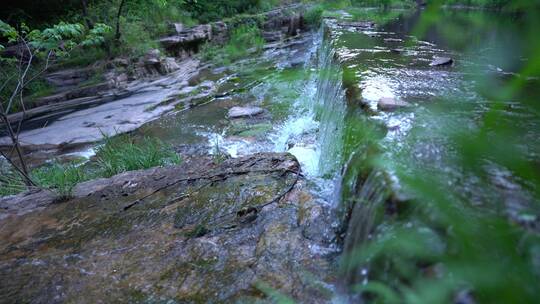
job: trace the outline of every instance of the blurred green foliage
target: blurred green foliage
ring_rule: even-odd
[[[406,200],[400,202],[394,214],[388,214],[372,228],[370,240],[361,244],[343,257],[344,273],[366,270],[366,282],[357,282],[351,289],[360,294],[369,303],[456,303],[468,298],[475,303],[536,303],[540,297],[540,237],[538,232],[540,192],[539,148],[540,120],[539,93],[535,88],[540,80],[540,36],[536,35],[540,24],[540,11],[537,3],[525,1],[484,1],[473,3],[487,6],[494,5],[512,11],[504,17],[518,27],[526,45],[514,44],[516,53],[502,53],[510,57],[520,54],[525,59],[511,65],[517,72],[503,79],[479,70],[467,70],[464,77],[473,84],[480,97],[488,101],[477,116],[471,104],[447,101],[449,97],[428,107],[424,114],[417,113],[416,120],[437,122],[435,130],[424,130],[421,122],[412,132],[411,142],[419,144],[429,139],[424,133],[432,134],[434,139],[444,139],[451,144],[452,157],[447,165],[461,172],[464,184],[467,176],[474,176],[476,184],[473,191],[490,192],[493,187],[493,172],[486,167],[503,169],[510,174],[522,193],[530,194],[532,205],[520,214],[512,216],[508,215],[508,197],[495,197],[490,201],[480,203],[476,198],[461,192],[462,188],[450,186],[450,173],[415,160],[414,151],[405,149],[402,155],[386,155],[372,135],[361,135],[371,127],[360,124],[348,125],[347,131],[353,142],[366,142],[351,149],[356,161],[350,163],[344,179],[343,192],[344,200],[355,201],[359,192],[352,189],[366,179],[367,171],[391,172],[397,176],[401,192],[407,193]],[[489,33],[500,21],[469,15],[473,25],[446,12],[442,7],[447,1],[431,1],[412,34],[421,40],[439,24],[443,25],[445,38],[460,50],[476,52],[485,42],[478,33]],[[447,114],[463,107],[460,115],[473,119],[475,128]],[[482,58],[482,63],[498,60],[494,55],[501,50],[493,49]],[[384,209],[395,203],[388,196]],[[514,107],[520,109],[521,117],[513,112]],[[355,126],[361,130],[348,131]]]

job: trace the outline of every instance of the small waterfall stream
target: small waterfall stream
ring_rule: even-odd
[[[456,144],[443,135],[456,124],[475,126],[475,115],[482,116],[482,100],[475,93],[475,89],[456,67],[433,67],[429,65],[434,55],[452,56],[459,64],[472,65],[472,60],[462,53],[445,50],[433,43],[420,41],[415,45],[407,45],[411,31],[393,27],[367,29],[345,22],[341,25],[335,18],[332,29],[325,21],[318,34],[306,33],[282,42],[281,46],[267,48],[265,52],[225,67],[210,67],[190,89],[196,92],[199,84],[206,82],[211,90],[207,101],[186,111],[174,111],[139,128],[134,136],[154,136],[193,157],[222,153],[227,157],[238,157],[260,152],[288,152],[295,156],[301,165],[300,183],[303,196],[296,199],[311,203],[309,210],[293,209],[302,216],[291,218],[294,228],[306,229],[297,234],[308,240],[316,239],[318,243],[306,250],[308,259],[322,257],[333,261],[338,255],[341,272],[329,274],[327,289],[333,291],[334,303],[355,303],[361,301],[360,297],[351,299],[348,293],[350,286],[369,283],[378,270],[373,260],[358,261],[357,253],[376,242],[379,231],[388,228],[387,214],[396,215],[399,185],[396,171],[405,167],[411,175],[418,166],[423,171],[444,176],[446,187],[465,196],[473,193],[478,202],[485,202],[491,195],[494,200],[506,195],[519,209],[531,199],[521,197],[525,192],[514,183],[512,173],[501,168],[493,168],[494,187],[485,188],[482,182],[475,184],[450,160]],[[377,106],[382,97],[405,100],[409,106],[392,112],[380,110]],[[228,115],[232,107],[258,107],[262,111],[258,114],[239,118]],[[431,112],[430,103],[450,105],[447,112]],[[310,216],[315,220],[304,227],[298,223]],[[239,194],[231,192],[231,200],[242,199]],[[525,120],[521,123],[537,126],[537,121]],[[351,71],[355,77],[353,82],[345,81]],[[277,236],[274,240],[281,251],[283,246]],[[505,111],[519,113],[520,109],[509,107]],[[454,124],[443,124],[443,118]],[[77,155],[84,155],[85,151],[76,151]],[[416,127],[422,132],[414,133]]]
[[[343,148],[342,140],[346,107],[345,94],[342,85],[342,72],[335,60],[335,51],[331,43],[325,39],[322,44],[319,55],[317,91],[313,106],[318,120],[320,121],[319,134],[318,139],[320,144],[319,173],[322,175],[331,175],[338,171],[341,163]]]

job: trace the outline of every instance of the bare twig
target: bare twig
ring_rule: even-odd
[[[6,157],[6,155],[3,155],[17,171],[22,172],[25,179],[26,184],[29,186],[34,186],[36,185],[29,176],[28,172],[29,173],[21,147],[18,139],[12,128],[8,118],[5,114],[4,107],[0,103],[0,118],[4,121],[8,135],[10,138],[14,147],[20,162],[20,168],[16,166],[10,157]]]
[[[19,76],[16,88],[12,93],[5,109],[2,102],[0,100],[0,119],[4,122],[7,133],[11,140],[13,145],[12,152],[15,151],[19,160],[20,165],[15,164],[15,163],[11,157],[1,152],[3,157],[9,162],[14,169],[22,175],[27,186],[36,186],[35,182],[30,178],[29,173],[21,146],[19,140],[19,135],[21,128],[21,124],[17,127],[17,131],[15,132],[12,127],[8,115],[15,99],[15,97],[19,95],[22,109],[25,111],[23,96],[23,89],[27,83],[25,80],[31,67],[34,56],[29,46],[24,38],[19,38],[25,46],[29,54],[29,58],[27,62],[24,62],[24,54],[22,54],[19,63]],[[23,67],[24,63],[27,65]]]
[[[30,181],[32,183],[31,186],[36,186],[36,185],[29,176],[28,174],[23,171],[14,163],[12,159],[5,154],[0,150],[0,156],[1,156],[16,170],[26,181]]]
[[[49,51],[46,59],[44,68],[40,71],[33,75],[25,84],[26,85],[34,80],[43,74],[49,67],[49,65],[51,61],[50,59],[53,53],[53,51]]]
[[[21,53],[21,66],[20,70],[23,72],[20,75],[17,85],[11,96],[8,101],[7,107],[5,109],[4,114],[9,114],[14,99],[17,95],[19,91],[23,89],[25,82],[24,80],[31,66],[34,56],[24,38],[19,39],[23,42],[27,49],[29,53],[29,58],[25,68],[23,70],[22,65],[23,57]]]

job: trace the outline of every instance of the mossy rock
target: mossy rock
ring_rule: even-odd
[[[228,131],[228,135],[238,136],[243,137],[260,137],[267,133],[273,128],[272,124],[268,123],[263,123],[249,124],[244,121],[234,122]]]

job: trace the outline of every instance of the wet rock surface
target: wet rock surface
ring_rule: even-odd
[[[19,137],[21,143],[27,151],[79,145],[100,140],[104,134],[113,135],[134,130],[147,122],[157,118],[169,111],[174,110],[174,104],[164,104],[162,103],[187,85],[187,80],[197,73],[199,61],[190,59],[183,61],[177,66],[178,70],[174,73],[153,81],[134,81],[124,87],[108,91],[100,95],[73,99],[32,109],[25,113],[25,127],[31,129],[22,131]],[[0,142],[0,148],[10,146],[11,142],[7,137],[1,137]],[[22,117],[22,114],[18,113],[9,119],[16,122],[17,115]]]
[[[262,108],[258,107],[249,106],[245,107],[237,107],[239,106],[229,109],[228,113],[228,117],[230,118],[234,118],[249,117],[258,115],[263,113],[264,110]]]
[[[180,303],[256,301],[266,297],[256,286],[264,284],[288,295],[300,302],[313,303],[328,301],[325,283],[333,280],[329,267],[330,260],[325,250],[329,245],[329,214],[305,188],[305,182],[299,173],[299,164],[292,155],[285,153],[264,153],[216,162],[211,157],[198,157],[179,166],[131,172],[110,178],[83,183],[76,188],[74,200],[57,204],[49,193],[39,192],[0,200],[0,236],[3,241],[0,247],[0,302],[67,303],[129,302],[133,303],[172,300]]]
[[[451,65],[455,62],[454,61],[452,58],[446,57],[434,57],[432,63],[431,61],[430,66],[446,66]]]
[[[406,102],[399,99],[394,98],[390,97],[384,97],[379,99],[377,106],[379,110],[384,111],[393,111],[398,109],[401,108],[409,106],[409,103]]]

